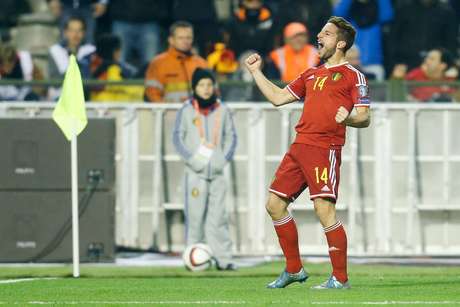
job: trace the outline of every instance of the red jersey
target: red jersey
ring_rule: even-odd
[[[336,113],[341,105],[351,112],[354,106],[359,107],[368,107],[370,103],[367,82],[365,76],[355,68],[346,62],[342,64],[329,67],[322,65],[318,67],[308,69],[299,76],[286,87],[299,100],[304,99],[304,106],[302,115],[296,127],[297,136],[294,143],[308,144],[326,148],[336,148],[344,145],[346,127],[342,124],[338,124],[335,120]]]

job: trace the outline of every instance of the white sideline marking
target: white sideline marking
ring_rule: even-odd
[[[311,304],[318,305],[342,305],[346,304],[355,305],[436,305],[450,305],[448,304],[460,305],[460,301],[379,301],[371,302],[373,301],[363,302],[357,302],[351,301],[347,302],[343,301],[332,301],[328,302],[311,302]]]
[[[53,280],[58,278],[51,277],[49,278],[30,278],[14,279],[10,279],[0,280],[0,284],[7,284],[23,282],[31,281],[42,280]]]
[[[100,305],[105,304],[103,305],[112,304],[120,305],[137,304],[147,305],[160,304],[196,304],[203,305],[216,304],[214,305],[223,304],[246,304],[249,302],[243,301],[224,301],[218,300],[216,301],[32,301],[25,303],[27,304],[50,305],[62,304],[66,305],[87,304]],[[24,304],[24,302],[16,302],[13,304]],[[7,302],[0,302],[1,305]]]
[[[190,304],[205,305],[212,304],[217,305],[221,304],[226,305],[236,304],[240,305],[253,303],[254,302],[240,301],[226,301],[222,300],[210,301],[182,301],[176,300],[178,301],[40,301],[18,302],[8,302],[0,301],[0,305],[6,304],[25,305],[23,304],[44,305],[54,305],[58,304],[63,305],[77,305],[81,304],[96,305],[108,305],[113,304],[120,305],[142,305],[165,304]],[[330,301],[328,302],[310,302],[310,304],[317,305],[460,305],[460,301],[366,301],[359,302],[353,301]]]

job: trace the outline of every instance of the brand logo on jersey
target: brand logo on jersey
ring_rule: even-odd
[[[337,81],[341,79],[343,75],[341,73],[335,72],[337,73],[333,73],[332,78],[333,81]]]
[[[329,252],[336,251],[340,251],[340,249],[334,246],[331,246],[328,250]]]
[[[330,192],[330,190],[328,186],[326,185],[324,185],[321,190],[321,191],[326,192]]]
[[[199,195],[199,190],[197,188],[193,188],[191,192],[192,197],[197,198]]]
[[[358,85],[358,90],[361,97],[369,96],[368,95],[368,86],[364,85],[360,85],[359,87]]]
[[[308,77],[307,80],[310,80],[316,78],[314,77],[316,76],[312,75]]]

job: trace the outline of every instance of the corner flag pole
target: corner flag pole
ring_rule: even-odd
[[[71,182],[72,204],[72,227],[73,263],[73,277],[79,277],[80,273],[79,272],[79,213],[78,206],[79,208],[78,199],[78,159],[77,142],[76,125],[74,121],[74,130],[71,141]]]
[[[85,128],[87,124],[87,119],[82,81],[81,76],[75,56],[71,55],[69,61],[69,66],[66,72],[63,84],[61,96],[53,112],[53,119],[62,131],[67,139],[71,142],[71,193],[72,215],[72,231],[73,261],[73,277],[79,277],[79,220],[78,187],[77,142],[77,137]]]

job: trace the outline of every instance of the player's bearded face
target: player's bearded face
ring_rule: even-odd
[[[336,43],[331,46],[324,45],[318,44],[318,46],[319,56],[321,60],[326,61],[331,57],[333,56],[336,51],[337,43]]]
[[[319,54],[321,60],[325,61],[332,57],[336,51],[337,43],[338,45],[337,28],[333,23],[327,23],[318,35],[317,45]]]

